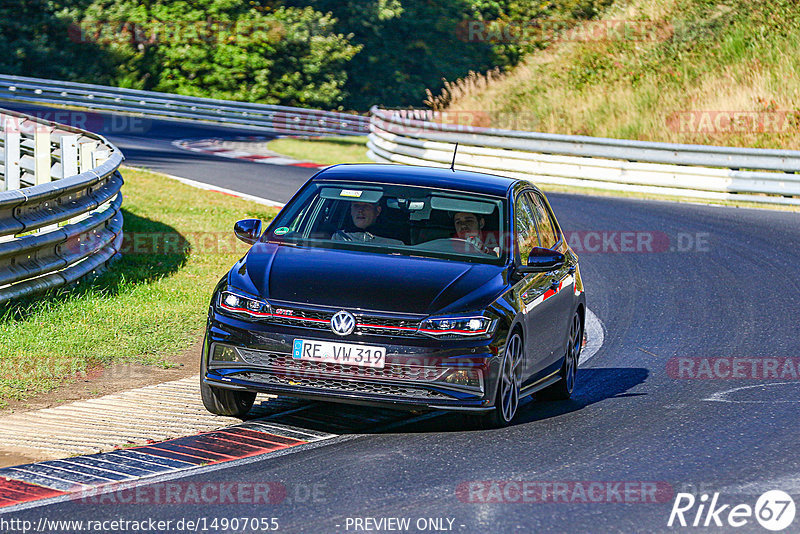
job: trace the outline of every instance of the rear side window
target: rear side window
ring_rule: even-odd
[[[536,223],[538,228],[542,247],[550,249],[554,247],[558,241],[558,235],[555,229],[555,226],[545,206],[543,201],[539,195],[529,192],[527,194],[530,198],[535,210]]]

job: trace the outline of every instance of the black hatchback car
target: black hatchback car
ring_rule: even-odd
[[[310,178],[262,234],[262,221],[250,219],[237,222],[235,235],[254,246],[216,286],[211,302],[202,358],[201,392],[205,407],[214,414],[240,416],[250,410],[257,392],[311,399],[385,406],[455,410],[481,414],[489,426],[501,426],[513,421],[521,398],[530,394],[553,399],[568,399],[574,389],[585,320],[585,297],[576,255],[569,247],[545,196],[529,182],[484,174],[413,166],[355,164],[330,167]]]

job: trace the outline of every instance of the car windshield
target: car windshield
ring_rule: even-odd
[[[501,198],[454,191],[389,184],[330,182],[311,183],[293,202],[283,209],[263,237],[264,241],[315,247],[372,251],[381,253],[451,259],[486,263],[501,264],[505,261],[506,245],[502,231],[505,200]]]

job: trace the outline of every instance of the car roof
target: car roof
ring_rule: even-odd
[[[342,180],[373,183],[387,183],[463,191],[498,196],[506,196],[509,189],[520,180],[488,174],[458,170],[453,171],[449,169],[391,164],[339,164],[323,170],[314,177],[312,181],[337,181]]]

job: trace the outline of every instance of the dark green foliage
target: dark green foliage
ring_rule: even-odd
[[[570,22],[595,16],[611,0],[116,0],[4,0],[0,5],[0,73],[73,80],[209,97],[310,107],[367,110],[372,103],[393,106],[420,105],[428,89],[438,92],[444,80],[454,80],[472,72],[515,65],[528,51],[548,44],[540,39],[512,38],[470,38],[465,30],[471,23],[486,28],[525,28],[547,19]]]
[[[0,5],[0,73],[13,74],[60,79],[79,79],[95,81],[99,83],[108,82],[113,78],[113,62],[102,48],[92,43],[80,43],[70,37],[68,20],[58,16],[58,6],[46,0],[1,0]]]
[[[118,83],[138,88],[217,98],[335,109],[343,99],[342,87],[346,77],[344,66],[360,48],[350,45],[346,37],[333,31],[333,17],[308,8],[304,9],[280,7],[276,9],[226,0],[184,1],[157,0],[143,4],[136,0],[95,0],[85,11],[81,26],[92,36],[112,50],[121,60],[117,76]]]
[[[353,34],[353,42],[364,47],[347,65],[348,80],[346,86],[348,107],[365,110],[374,104],[389,106],[418,106],[425,96],[426,88],[437,94],[445,81],[465,77],[470,71],[485,71],[498,66],[503,68],[515,65],[527,52],[546,46],[547,41],[537,38],[543,31],[522,33],[517,30],[541,27],[543,21],[556,20],[566,26],[596,15],[613,0],[451,0],[443,1],[421,0],[287,0],[287,4],[312,7],[323,12],[331,12],[338,20],[337,27],[340,32]],[[499,31],[500,39],[492,38],[492,31]],[[469,32],[470,24],[479,30]]]

